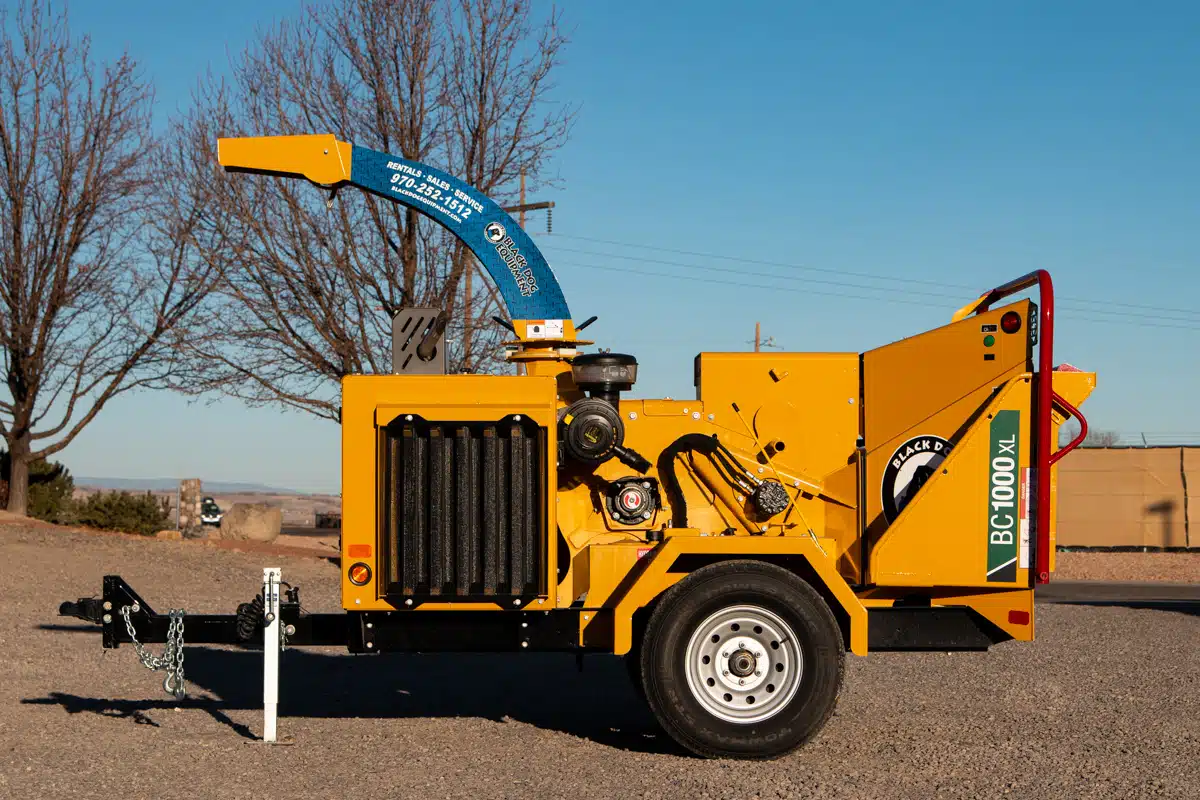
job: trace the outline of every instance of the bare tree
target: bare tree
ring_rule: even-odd
[[[156,170],[161,168],[150,133],[151,90],[128,55],[99,67],[90,58],[88,37],[72,38],[65,14],[51,14],[47,3],[20,7],[13,20],[0,8],[0,349],[9,397],[0,399],[0,430],[12,455],[8,510],[23,514],[26,510],[29,464],[64,449],[116,395],[138,388],[163,384],[176,366],[172,339],[204,293],[207,277],[191,270],[187,230],[143,226],[142,213],[149,203],[180,201],[157,189]],[[176,220],[186,228],[186,214]]]
[[[1090,429],[1082,444],[1083,447],[1094,448],[1112,447],[1119,444],[1121,437],[1118,432]],[[1059,439],[1059,445],[1064,446],[1078,436],[1080,428],[1078,422],[1074,420],[1070,420],[1060,428]]]
[[[570,106],[548,102],[552,73],[565,42],[556,15],[535,24],[526,0],[349,0],[333,14],[327,6],[304,8],[300,19],[268,30],[251,49],[235,61],[232,81],[203,80],[193,109],[176,130],[215,163],[217,136],[334,133],[339,139],[438,166],[502,202],[510,197],[521,172],[536,183],[567,134],[574,114]],[[499,329],[482,321],[505,312],[474,256],[449,233],[414,210],[358,191],[341,192],[330,206],[325,195],[305,182],[280,178],[223,176],[199,165],[179,178],[214,200],[207,222],[221,230],[222,248],[201,255],[222,277],[206,308],[206,333],[191,340],[192,372],[183,387],[194,392],[220,391],[253,404],[278,404],[333,420],[340,420],[339,379],[352,373],[390,372],[390,319],[401,307],[429,305],[450,311],[450,366],[457,372],[495,369]]]

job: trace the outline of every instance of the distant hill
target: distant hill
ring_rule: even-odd
[[[172,491],[178,488],[179,480],[170,478],[107,478],[74,476],[75,486],[111,490],[138,491]],[[252,483],[212,481],[204,481],[202,485],[203,491],[207,493],[236,494],[246,493],[285,494],[295,495],[302,494],[293,490]]]

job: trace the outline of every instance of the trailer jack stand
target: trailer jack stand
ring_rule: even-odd
[[[264,712],[263,743],[274,744],[293,744],[289,738],[281,743],[278,739],[277,722],[280,653],[283,645],[280,593],[281,568],[264,568],[263,579],[264,621],[264,650],[263,694]]]

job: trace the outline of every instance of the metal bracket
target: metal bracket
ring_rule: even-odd
[[[399,310],[392,319],[392,373],[435,375],[446,374],[446,361],[444,332],[449,316],[441,309],[412,307]]]

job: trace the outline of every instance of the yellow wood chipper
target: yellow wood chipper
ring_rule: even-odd
[[[524,367],[520,375],[445,375],[445,314],[437,309],[404,309],[393,322],[393,373],[343,379],[341,572],[344,614],[304,614],[295,589],[279,597],[278,573],[268,573],[264,594],[231,615],[157,614],[117,575],[105,578],[103,598],[63,604],[61,612],[103,624],[105,648],[132,641],[168,643],[168,657],[188,642],[263,643],[270,659],[281,634],[290,646],[340,644],[357,654],[403,651],[562,651],[620,655],[664,731],[697,755],[764,759],[788,752],[812,738],[830,718],[842,683],[844,652],[977,650],[1034,636],[1034,586],[1049,580],[1055,554],[1055,461],[1082,441],[1087,425],[1076,408],[1095,387],[1095,374],[1053,365],[1053,291],[1050,276],[1041,270],[991,289],[962,307],[941,327],[862,353],[699,353],[694,364],[695,399],[634,399],[638,363],[632,355],[587,351],[563,296],[541,253],[507,213],[472,187],[430,166],[316,135],[221,139],[218,160],[229,170],[306,178],[332,190],[348,184],[415,209],[454,232],[489,272],[510,312],[507,359]],[[1060,449],[1059,426],[1074,416],[1080,435]]]

